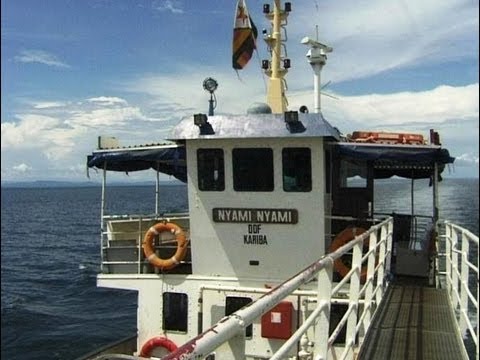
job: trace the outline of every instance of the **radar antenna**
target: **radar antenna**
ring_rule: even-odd
[[[326,63],[327,58],[326,54],[331,52],[334,50],[329,46],[318,42],[318,28],[317,30],[317,40],[310,39],[309,37],[304,37],[301,41],[301,43],[310,47],[306,55],[307,59],[312,67],[314,74],[314,113],[321,113],[321,81],[320,74],[323,67]]]

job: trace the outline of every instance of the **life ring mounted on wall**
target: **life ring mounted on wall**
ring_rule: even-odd
[[[160,222],[149,228],[145,234],[143,242],[143,248],[145,256],[152,265],[162,270],[168,270],[173,268],[179,264],[185,257],[187,250],[187,242],[185,232],[176,224],[172,223]],[[170,259],[163,259],[157,256],[155,252],[154,242],[155,236],[160,234],[163,232],[169,232],[175,235],[175,239],[177,243],[176,253]]]
[[[359,227],[348,227],[337,235],[331,244],[329,248],[329,252],[333,252],[353,239],[358,236],[366,232],[366,229]],[[334,267],[337,272],[342,276],[342,278],[346,276],[351,269],[351,267],[345,263],[341,257],[334,261]],[[367,275],[367,265],[363,265],[361,269],[360,278],[361,282],[364,283],[366,279]],[[365,240],[364,246],[368,244],[368,239]],[[378,257],[375,262],[378,263]]]
[[[169,353],[174,351],[178,348],[176,344],[172,341],[162,336],[156,336],[147,341],[143,346],[139,355],[141,357],[149,358],[152,354],[153,350],[157,348],[162,348],[166,349]]]

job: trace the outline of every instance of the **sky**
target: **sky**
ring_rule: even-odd
[[[1,3],[1,181],[50,180],[86,181],[86,156],[96,148],[98,135],[115,136],[122,145],[162,143],[179,119],[200,112],[207,113],[209,95],[201,88],[204,78],[213,77],[218,81],[216,114],[243,113],[253,102],[266,102],[266,80],[260,68],[261,60],[270,57],[260,32],[257,42],[257,52],[244,69],[236,73],[231,66],[233,26],[236,1],[152,0],[10,0]],[[292,11],[288,18],[286,50],[293,66],[286,75],[289,110],[297,110],[302,104],[313,110],[313,73],[305,55],[308,48],[299,42],[306,35],[334,48],[321,74],[322,83],[327,85],[321,100],[323,116],[344,134],[357,130],[405,131],[423,134],[427,139],[431,128],[440,133],[440,141],[457,160],[443,174],[447,177],[479,177],[479,2],[474,0],[292,0]],[[250,14],[258,29],[270,29],[270,24],[262,13],[263,0],[246,0]],[[99,178],[95,171],[90,171],[90,177]]]

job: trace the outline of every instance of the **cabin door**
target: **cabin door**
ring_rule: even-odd
[[[368,230],[370,223],[365,220],[372,217],[373,205],[373,168],[370,162],[353,159],[343,158],[337,154],[333,159],[332,190],[332,215],[335,217],[352,217],[358,219],[353,221],[336,219],[332,220],[332,235],[337,234],[348,226],[360,226]]]

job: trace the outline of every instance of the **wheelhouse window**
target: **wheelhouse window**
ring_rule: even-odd
[[[221,191],[225,190],[224,161],[224,153],[222,149],[197,149],[197,156],[198,180],[198,187],[200,191]]]
[[[311,149],[310,148],[283,148],[282,153],[283,179],[283,189],[287,192],[310,192],[312,188]]]
[[[182,293],[165,292],[163,295],[163,329],[165,330],[187,332],[188,328],[188,298],[187,294]]]
[[[232,150],[233,176],[233,183],[235,192],[236,191],[269,192],[274,190],[273,156],[273,150],[269,148],[237,148]]]

